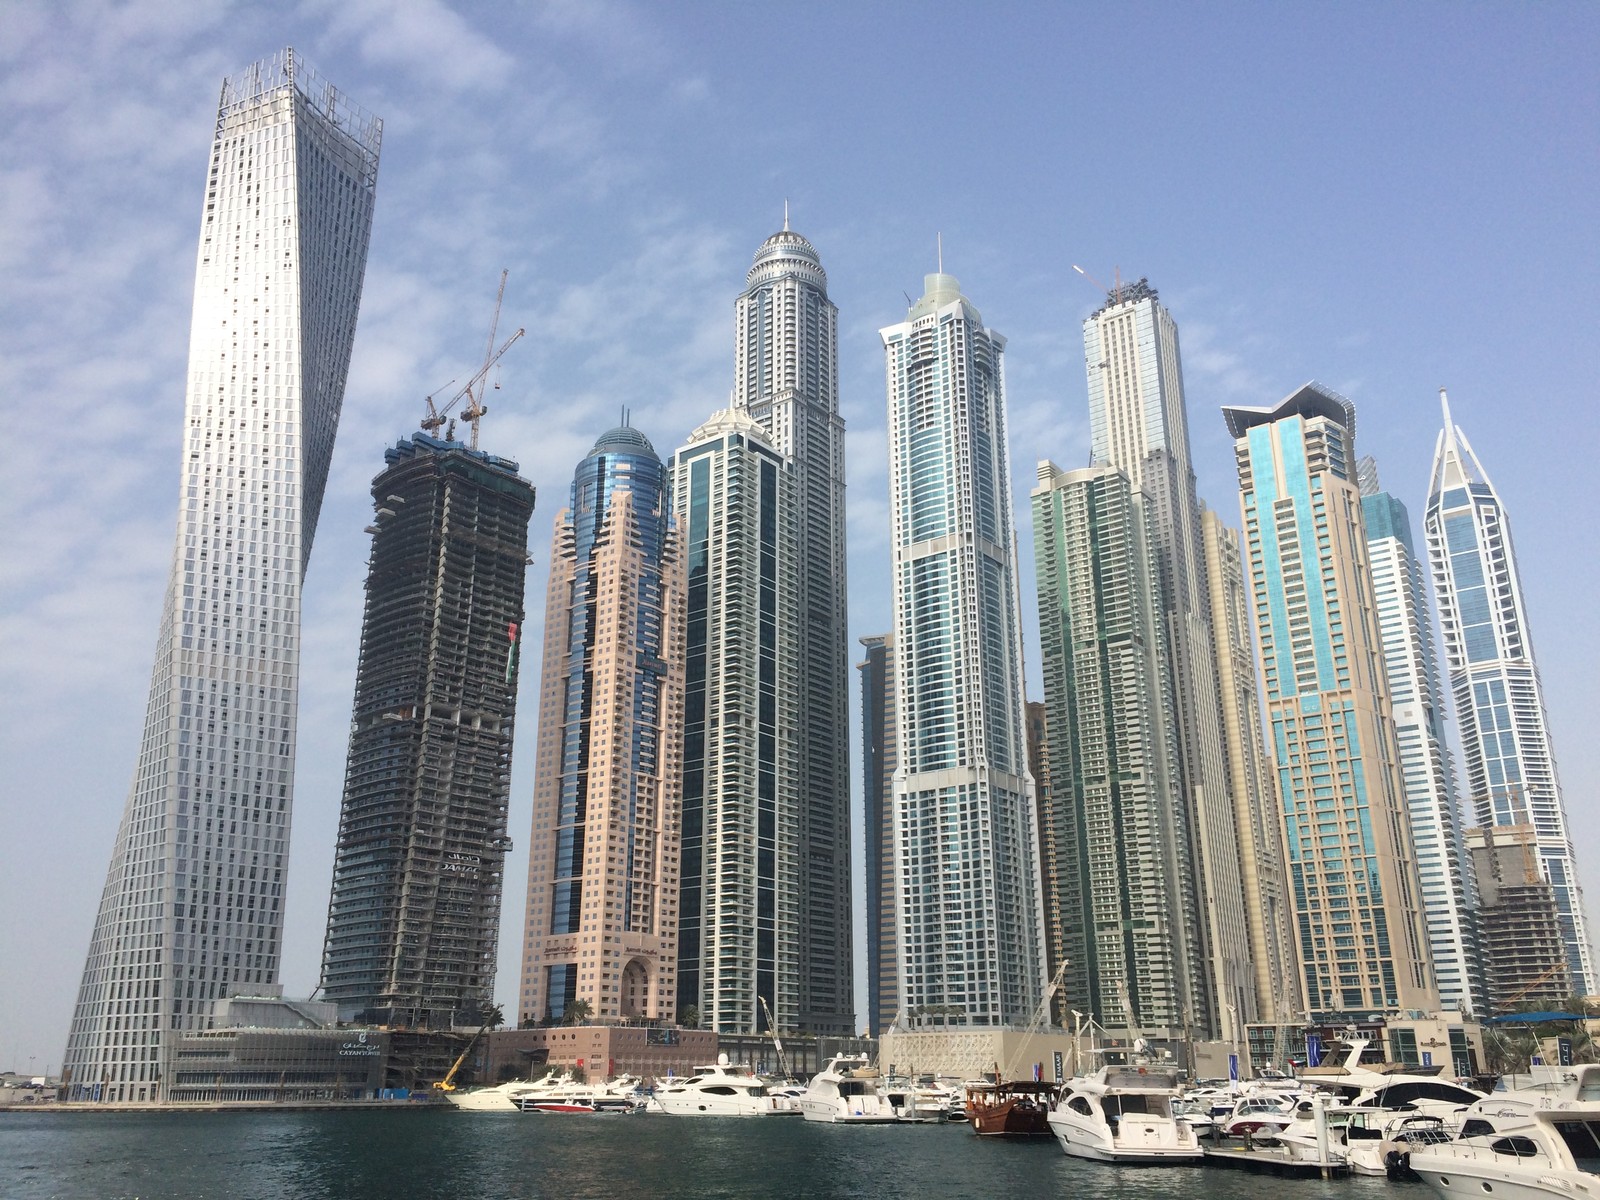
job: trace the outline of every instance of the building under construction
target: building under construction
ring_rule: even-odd
[[[536,494],[513,462],[476,450],[476,423],[472,446],[418,432],[386,452],[386,468],[372,483],[375,508],[357,684],[321,979],[323,997],[338,1004],[340,1019],[416,1030],[477,1023],[492,998],[506,835],[528,528]]]
[[[1573,988],[1563,944],[1556,892],[1541,873],[1536,830],[1530,825],[1500,825],[1466,830],[1465,844],[1472,858],[1480,895],[1480,918],[1489,1002],[1500,1013],[1521,1006],[1561,1009],[1569,1003]]]

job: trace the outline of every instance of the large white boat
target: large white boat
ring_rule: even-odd
[[[1459,1134],[1453,1140],[1412,1147],[1399,1166],[1407,1167],[1445,1199],[1490,1194],[1515,1200],[1547,1200],[1551,1197],[1600,1196],[1600,1065],[1545,1069],[1542,1082],[1531,1089],[1493,1093],[1463,1112]]]
[[[1204,1153],[1191,1126],[1174,1115],[1173,1102],[1183,1094],[1177,1069],[1107,1065],[1088,1076],[1069,1080],[1059,1101],[1048,1117],[1049,1127],[1068,1156],[1125,1164],[1199,1163]]]
[[[880,1124],[898,1122],[899,1116],[880,1091],[880,1076],[864,1055],[836,1055],[812,1080],[797,1102],[806,1120],[825,1123]]]
[[[1447,1116],[1482,1099],[1486,1094],[1440,1077],[1442,1067],[1395,1063],[1363,1064],[1360,1059],[1368,1044],[1365,1039],[1353,1038],[1343,1043],[1344,1060],[1301,1069],[1301,1083],[1310,1088],[1334,1093],[1347,1105]]]
[[[464,1111],[482,1111],[509,1112],[522,1111],[522,1100],[564,1092],[572,1086],[571,1076],[563,1072],[529,1080],[516,1080],[498,1085],[461,1091],[448,1091],[445,1096],[451,1104]]]
[[[731,1065],[726,1054],[720,1054],[716,1064],[696,1068],[694,1075],[681,1079],[672,1079],[658,1085],[649,1106],[650,1110],[680,1116],[771,1116],[800,1115],[787,1096],[780,1097],[769,1094],[767,1084],[748,1067]]]
[[[520,1094],[515,1100],[516,1107],[525,1112],[568,1114],[587,1114],[594,1113],[627,1114],[642,1112],[646,1102],[640,1088],[641,1080],[625,1074],[607,1082],[594,1084],[569,1081],[545,1091]]]

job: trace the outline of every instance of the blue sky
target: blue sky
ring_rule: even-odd
[[[342,426],[307,583],[298,771],[283,977],[292,994],[310,991],[318,972],[359,632],[370,481],[388,444],[416,427],[425,396],[479,361],[500,269],[510,269],[502,327],[529,330],[504,361],[482,445],[519,461],[541,492],[534,520],[528,644],[538,646],[549,534],[578,459],[625,406],[664,456],[729,396],[733,304],[754,250],[790,213],[822,255],[838,308],[848,463],[852,638],[888,627],[883,362],[877,330],[902,319],[943,234],[946,267],[1008,344],[1007,368],[1027,626],[1034,628],[1026,497],[1039,456],[1080,466],[1088,452],[1081,322],[1100,297],[1070,265],[1101,279],[1148,276],[1179,323],[1201,495],[1236,524],[1237,499],[1221,404],[1270,404],[1313,377],[1354,400],[1360,445],[1420,521],[1442,387],[1510,510],[1584,884],[1600,896],[1600,757],[1591,723],[1600,706],[1597,527],[1569,497],[1591,479],[1600,343],[1596,336],[1600,9],[1585,3],[1252,4],[632,3],[610,0],[449,7],[437,0],[315,0],[274,6],[166,1],[160,4],[9,3],[0,33],[0,379],[10,400],[13,446],[0,485],[0,713],[8,733],[0,808],[0,1068],[58,1065],[99,893],[134,763],[174,525],[190,293],[207,151],[222,76],[289,44],[386,125],[375,225]],[[520,852],[528,841],[536,671],[526,671],[510,823]],[[526,856],[508,860],[500,996],[511,1010]]]

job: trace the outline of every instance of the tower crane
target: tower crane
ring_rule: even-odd
[[[433,396],[425,397],[427,413],[420,424],[422,429],[436,436],[444,425],[452,408],[465,397],[467,402],[461,413],[462,418],[470,422],[472,430],[470,448],[474,450],[478,448],[479,425],[481,418],[488,410],[483,401],[485,389],[483,385],[490,371],[508,349],[525,334],[525,329],[519,328],[496,349],[494,343],[497,332],[508,270],[503,270],[500,282],[483,365],[442,407],[436,407]]]
[[[790,1078],[790,1071],[784,1055],[784,1051],[772,1013],[765,998],[758,995],[758,1000],[767,1020],[772,1037],[778,1066],[784,1078]]]

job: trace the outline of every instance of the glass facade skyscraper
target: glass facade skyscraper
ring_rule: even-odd
[[[858,665],[861,687],[862,739],[862,769],[866,895],[867,1030],[871,1036],[881,1036],[898,1018],[897,950],[895,925],[893,780],[898,758],[895,718],[895,659],[892,634],[861,637],[866,656]]]
[[[1204,901],[1184,918],[1195,922],[1197,981],[1188,1012],[1196,1030],[1235,1041],[1242,1035],[1242,1023],[1257,1017],[1256,979],[1251,964],[1251,933],[1241,877],[1240,844],[1218,702],[1217,670],[1201,519],[1191,452],[1177,326],[1155,290],[1143,280],[1116,289],[1084,323],[1093,463],[1118,468],[1130,479],[1132,500],[1146,525],[1156,573],[1154,596],[1171,675],[1179,774],[1178,797],[1189,812],[1177,828],[1180,854],[1191,861],[1187,871]],[[1245,797],[1245,805],[1260,804],[1260,797]]]
[[[418,432],[385,452],[386,469],[373,480],[374,516],[355,697],[321,976],[321,995],[339,1006],[340,1019],[389,1026],[437,1029],[475,1023],[494,995],[516,704],[517,663],[534,490],[511,461]]]
[[[1499,496],[1461,430],[1453,424],[1444,401],[1444,428],[1437,441],[1425,517],[1426,539],[1439,605],[1446,660],[1462,744],[1466,799],[1476,826],[1530,825],[1534,828],[1539,862],[1555,894],[1572,989],[1583,996],[1596,988],[1589,934],[1507,513]]]
[[[1189,851],[1188,807],[1183,804],[1171,671],[1157,607],[1154,557],[1127,476],[1112,466],[1100,466],[1065,472],[1043,461],[1032,497],[1034,538],[1050,776],[1042,826],[1051,885],[1045,897],[1054,966],[1064,967],[1061,1009],[1083,1011],[1103,1026],[1181,1040],[1202,989],[1197,884]]]
[[[113,851],[69,1034],[63,1068],[69,1097],[135,1102],[160,1098],[169,1038],[209,1027],[213,1004],[230,993],[277,988],[294,771],[302,585],[328,473],[357,319],[374,201],[381,126],[287,50],[227,79],[222,86],[201,221],[188,368],[177,535],[138,761]]]
[[[1045,958],[1036,800],[1027,766],[1021,645],[1004,394],[1003,337],[987,327],[952,275],[927,275],[924,292],[903,322],[880,331],[886,349],[898,762],[893,788],[899,1008],[942,1011],[951,1023],[990,1027],[1031,1021],[1043,995]]]
[[[700,1026],[722,1033],[755,1033],[767,1030],[762,1001],[769,1005],[778,1030],[794,1028],[798,1022],[804,952],[800,939],[804,853],[802,844],[799,703],[798,585],[792,528],[797,518],[794,473],[760,426],[738,409],[717,413],[693,433],[671,461],[673,508],[684,540],[687,580],[682,798],[682,841],[678,962],[678,1010],[698,1009]]]
[[[1436,659],[1424,568],[1414,546],[1409,514],[1400,500],[1380,489],[1372,459],[1362,459],[1363,505],[1370,563],[1398,744],[1399,758],[1431,948],[1442,1002],[1470,1013],[1487,1014],[1483,956],[1479,935],[1477,890],[1464,838],[1454,770],[1444,731],[1444,705]]]
[[[556,517],[547,601],[522,971],[518,998],[522,1020],[561,1021],[580,1000],[599,1022],[641,1017],[670,1020],[676,1015],[685,593],[681,539],[671,511],[665,468],[646,436],[625,425],[603,435],[576,468],[569,506]]]
[[[1223,410],[1236,450],[1250,587],[1262,663],[1270,757],[1275,771],[1303,994],[1298,1009],[1316,1024],[1366,1018],[1392,1008],[1433,1010],[1438,1001],[1401,778],[1354,458],[1355,410],[1347,400],[1311,382],[1270,408],[1227,407]]]
[[[797,812],[803,864],[797,914],[803,954],[796,1027],[810,1032],[845,1035],[855,1033],[853,963],[845,521],[844,424],[839,411],[836,308],[828,297],[826,276],[812,243],[787,226],[759,247],[737,302],[734,407],[758,422],[777,451],[788,458],[795,478],[798,511],[792,528],[798,595],[796,638],[801,675],[797,681],[797,718],[804,733],[798,744],[801,797]]]

